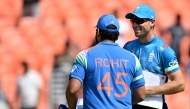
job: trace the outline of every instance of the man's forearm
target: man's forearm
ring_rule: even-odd
[[[132,96],[132,104],[136,104],[142,101],[143,100],[138,99],[140,98],[138,97],[134,94]]]
[[[145,87],[146,91],[146,96],[160,94],[164,95],[168,95],[178,93],[184,90],[184,86],[183,83],[180,83],[176,81],[171,81],[169,82],[159,86],[147,86]]]
[[[77,102],[78,98],[78,94],[76,93],[72,93],[68,91],[66,91],[66,98],[68,103],[69,109],[76,109]]]
[[[132,91],[132,104],[136,104],[144,100],[145,98],[145,86],[144,85],[142,86],[137,88]]]

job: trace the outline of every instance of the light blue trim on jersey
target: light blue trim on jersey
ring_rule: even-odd
[[[133,78],[132,82],[134,82],[142,78],[143,78],[143,74],[142,74],[138,76],[134,78]]]
[[[87,68],[87,62],[86,55],[84,51],[83,51],[81,52],[77,55],[77,56],[75,61],[81,64],[85,67],[86,70]]]
[[[167,72],[179,67],[178,63],[177,65],[172,66],[167,68],[165,68],[165,72]]]

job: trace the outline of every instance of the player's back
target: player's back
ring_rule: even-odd
[[[88,108],[99,109],[106,109],[104,108],[113,109],[117,109],[115,108],[124,109],[131,109],[131,91],[130,89],[133,76],[136,70],[136,60],[134,55],[133,55],[129,52],[128,51],[121,48],[115,43],[101,42],[96,46],[87,51],[86,52],[86,61],[87,61],[85,73],[84,86],[84,109],[90,109]]]

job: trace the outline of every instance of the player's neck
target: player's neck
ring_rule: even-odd
[[[116,43],[114,41],[110,40],[104,40],[101,42],[107,42]]]

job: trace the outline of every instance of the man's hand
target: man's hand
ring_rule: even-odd
[[[171,81],[168,82],[162,85],[158,86],[145,86],[146,94],[146,96],[149,96],[158,94],[167,95],[174,94],[184,91],[185,86],[184,85],[184,80],[182,74],[180,70],[177,71],[169,75],[168,76]]]

